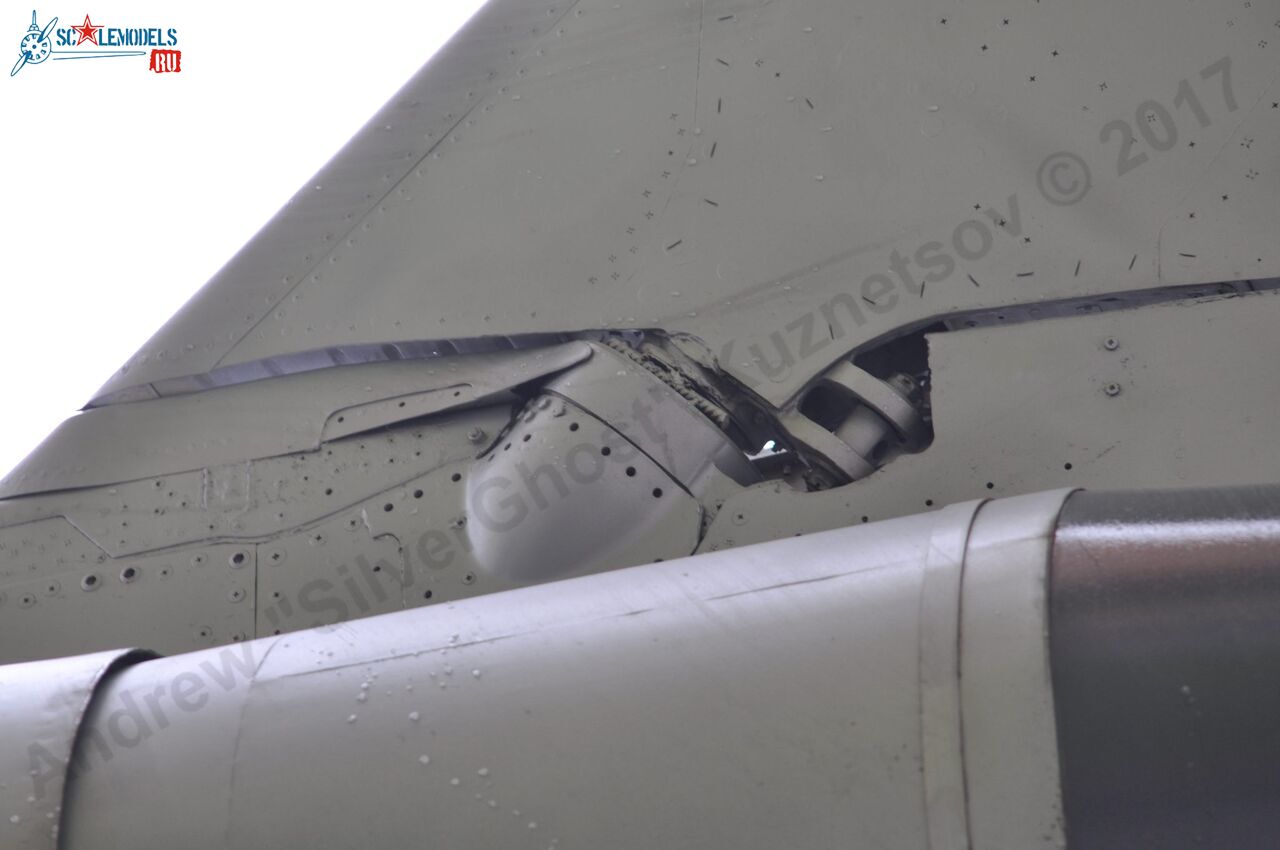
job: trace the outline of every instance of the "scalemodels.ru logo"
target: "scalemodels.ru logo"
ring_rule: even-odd
[[[148,69],[157,73],[181,72],[181,51],[174,48],[178,45],[177,30],[173,28],[129,27],[110,27],[93,23],[90,15],[86,14],[81,24],[63,28],[55,28],[59,19],[55,16],[42,25],[38,21],[37,12],[33,10],[31,24],[19,43],[17,60],[10,73],[11,78],[28,65],[38,65],[48,60],[123,58],[149,56]],[[128,49],[141,47],[151,50]]]

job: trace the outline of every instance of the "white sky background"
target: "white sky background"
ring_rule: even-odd
[[[80,25],[88,11],[93,24],[109,27],[175,27],[182,56],[182,73],[157,75],[147,70],[147,57],[42,62],[8,77],[33,7],[5,0],[0,21],[0,320],[0,478],[78,408],[325,163],[478,8],[482,0],[425,0],[421,2],[143,2],[115,0],[70,6],[63,0],[36,6],[40,25],[56,14],[58,28]]]

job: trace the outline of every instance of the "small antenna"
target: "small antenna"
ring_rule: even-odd
[[[37,15],[36,10],[33,10],[32,15],[32,21],[28,31],[40,32],[40,29],[37,22]]]

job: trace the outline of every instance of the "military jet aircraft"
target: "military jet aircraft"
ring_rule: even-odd
[[[1276,453],[1280,176],[1280,8],[1273,2],[1217,4],[767,0],[492,0],[146,345],[0,485],[0,846],[7,848],[459,847],[1262,848],[1280,843],[1280,454]]]

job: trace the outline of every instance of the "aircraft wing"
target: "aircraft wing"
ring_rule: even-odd
[[[295,367],[300,352],[364,359],[386,344],[445,339],[488,348],[527,334],[641,327],[689,337],[726,371],[778,406],[851,347],[947,316],[1064,301],[1081,303],[1169,287],[1274,278],[1280,266],[1271,220],[1280,203],[1280,175],[1266,151],[1278,123],[1274,15],[1265,2],[1229,12],[1211,3],[1170,10],[1161,2],[1048,4],[905,2],[584,2],[495,0],[484,7],[216,277],[98,392],[93,404],[148,397]]]

